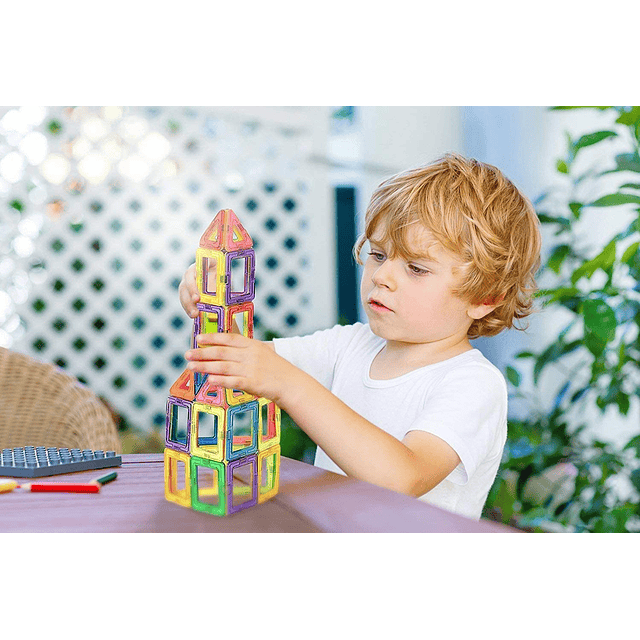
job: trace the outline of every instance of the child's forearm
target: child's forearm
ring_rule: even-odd
[[[268,398],[278,404],[344,472],[353,477],[400,492],[418,496],[430,490],[452,471],[459,459],[453,450],[437,437],[427,433],[411,432],[401,442],[354,411],[312,377],[275,353],[273,345],[230,333],[215,333],[198,335],[198,348],[189,350],[186,354],[189,369],[208,374],[210,382],[228,388],[241,389],[256,396]]]
[[[289,371],[278,401],[279,406],[288,413],[297,425],[349,476],[406,494],[418,496],[432,488],[429,478],[424,475],[424,464],[410,448],[354,411],[312,377],[294,367]]]

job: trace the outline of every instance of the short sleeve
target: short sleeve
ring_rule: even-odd
[[[285,338],[275,338],[273,342],[276,353],[307,373],[317,380],[327,388],[331,388],[336,364],[349,343],[364,326],[361,322],[348,326],[337,325],[330,329],[318,331],[308,336]]]
[[[479,363],[450,371],[436,384],[426,398],[424,409],[406,432],[421,430],[434,434],[449,444],[456,452],[462,461],[446,479],[460,485],[466,484],[473,475],[481,462],[495,450],[500,451],[506,437],[507,390],[505,381],[499,371]]]

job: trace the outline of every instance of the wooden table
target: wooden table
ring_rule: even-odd
[[[280,489],[278,495],[266,502],[226,517],[218,517],[194,511],[164,500],[163,454],[125,455],[116,480],[103,486],[99,494],[32,493],[18,490],[0,495],[0,532],[241,532],[388,532],[516,532],[516,530],[488,521],[477,522],[451,513],[406,496],[284,457],[281,461]],[[83,482],[101,475],[102,471],[90,471],[41,479],[45,482],[71,480]]]

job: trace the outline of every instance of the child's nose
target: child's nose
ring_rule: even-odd
[[[381,264],[377,268],[372,275],[372,282],[378,287],[382,287],[390,289],[394,289],[396,285],[396,279],[394,273],[394,266],[392,260],[387,259]]]

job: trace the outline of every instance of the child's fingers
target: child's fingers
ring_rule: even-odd
[[[240,390],[245,391],[244,386],[244,379],[239,377],[228,376],[220,375],[216,375],[210,374],[207,379],[209,383],[214,386],[220,386],[224,388],[231,389],[236,389]]]
[[[196,294],[195,296],[187,290],[186,286],[181,283],[179,287],[179,300],[181,305],[186,313],[191,317],[195,317],[197,314],[197,309],[196,305],[200,297]]]
[[[190,317],[194,318],[197,316],[198,312],[196,305],[200,299],[197,286],[195,264],[193,264],[186,271],[179,285],[179,299],[182,306],[185,311]]]
[[[208,374],[228,376],[234,376],[238,377],[242,371],[240,363],[222,360],[216,360],[214,361],[207,361],[191,362],[187,365],[189,369],[202,373]]]
[[[222,333],[216,333],[202,334],[198,335],[196,339],[198,344],[202,346],[213,345],[222,345],[234,347],[240,347],[245,346],[250,339],[240,334],[234,333],[220,332]]]
[[[185,358],[189,361],[193,363],[200,361],[239,361],[238,358],[239,354],[238,349],[224,346],[217,346],[215,347],[206,347],[190,350],[185,353]]]

